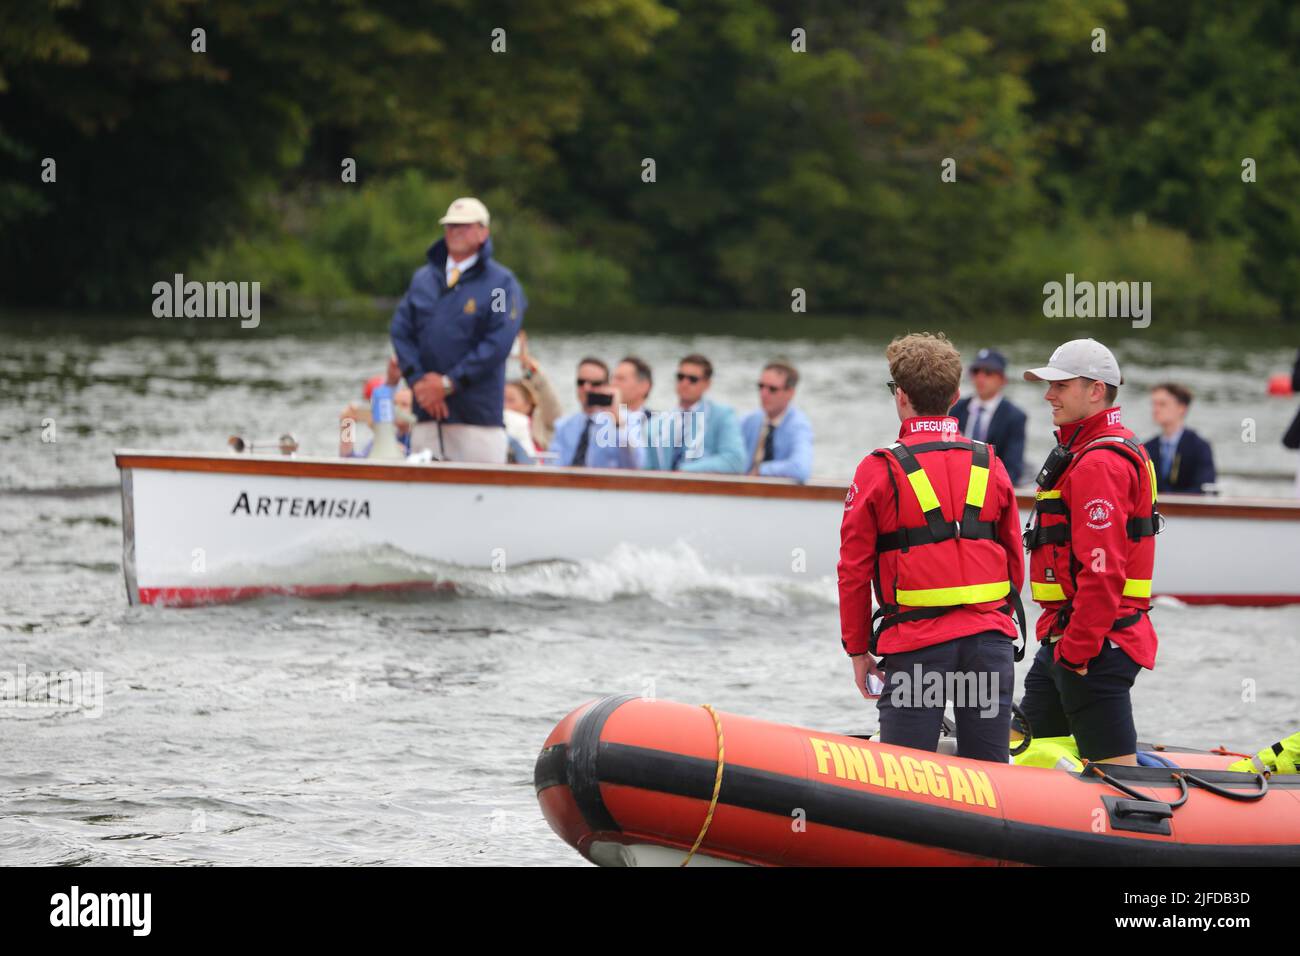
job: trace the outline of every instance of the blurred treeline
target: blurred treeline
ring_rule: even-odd
[[[144,308],[154,282],[185,270],[187,278],[261,280],[264,298],[289,303],[400,295],[453,195],[475,193],[489,202],[499,257],[518,272],[534,302],[580,307],[626,302],[772,310],[789,308],[793,288],[806,289],[808,311],[941,316],[1038,311],[1044,282],[1065,278],[1152,281],[1156,310],[1188,319],[1296,317],[1300,307],[1300,7],[1289,0],[879,0],[864,3],[739,0],[581,0],[498,4],[489,0],[22,0],[0,6],[0,301]],[[341,162],[356,159],[358,183],[341,182]],[[956,159],[957,182],[941,183],[941,162]],[[44,158],[57,161],[57,182],[40,181]],[[1242,182],[1244,158],[1257,162],[1257,183]],[[192,52],[193,29],[205,30],[206,53]],[[1096,28],[1105,29],[1106,53],[1093,52]],[[655,160],[655,183],[643,182],[644,159]],[[505,53],[492,51],[495,30],[504,30]]]

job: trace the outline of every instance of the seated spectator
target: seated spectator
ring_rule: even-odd
[[[611,383],[620,398],[618,413],[620,426],[618,436],[620,451],[631,449],[620,457],[620,467],[645,468],[645,446],[648,440],[648,424],[651,413],[646,403],[653,384],[652,370],[648,363],[636,356],[627,356],[618,363],[611,377]]]
[[[575,388],[581,410],[556,422],[554,440],[549,450],[554,454],[556,465],[619,468],[619,451],[617,439],[613,435],[614,410],[619,398],[609,384],[608,366],[599,358],[587,357],[579,362]]]
[[[959,399],[949,413],[957,419],[959,429],[966,437],[991,444],[998,458],[1002,460],[1013,485],[1019,485],[1024,467],[1024,452],[1027,415],[1002,394],[1006,384],[1006,358],[995,349],[984,348],[977,353],[968,370],[976,395]]]
[[[554,437],[556,423],[562,414],[561,404],[549,380],[528,350],[527,333],[521,329],[516,338],[523,386],[531,391],[534,407],[531,417],[531,427],[533,443],[538,450],[549,449]]]
[[[1152,392],[1152,416],[1162,433],[1145,442],[1145,446],[1156,468],[1158,493],[1205,494],[1205,486],[1214,484],[1217,478],[1211,446],[1194,431],[1184,426],[1193,395],[1186,387],[1176,383],[1169,382],[1156,385]]]
[[[713,367],[707,357],[692,353],[679,362],[676,387],[679,408],[670,413],[656,413],[650,423],[650,440],[644,451],[645,467],[652,470],[741,474],[745,469],[745,446],[735,414],[730,407],[712,402],[704,396],[711,385]]]
[[[805,483],[811,475],[813,454],[813,430],[806,416],[792,404],[799,377],[796,369],[787,363],[776,361],[767,364],[761,372],[758,387],[761,408],[750,413],[740,422],[750,475],[791,478]]]
[[[532,418],[537,404],[530,387],[520,380],[510,380],[505,384],[504,405],[504,423],[507,435],[508,446],[507,463],[534,464],[538,454],[532,432]]]

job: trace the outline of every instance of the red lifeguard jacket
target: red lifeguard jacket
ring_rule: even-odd
[[[977,606],[987,610],[1002,610],[1018,617],[1023,638],[1025,627],[1020,598],[1008,578],[1007,553],[997,537],[997,514],[984,515],[989,472],[994,457],[988,444],[960,437],[914,443],[898,442],[872,453],[885,459],[894,488],[896,529],[878,534],[876,541],[877,560],[874,584],[879,609],[873,617],[880,622],[871,642],[874,653],[881,632],[899,623],[937,617],[961,606]],[[926,470],[946,467],[946,458],[956,455],[970,462],[965,500],[940,500]],[[897,551],[892,579],[881,578],[879,555]],[[1023,656],[1023,646],[1016,652],[1016,661]],[[940,484],[947,489],[954,484],[946,480]]]
[[[1136,472],[1139,482],[1138,501],[1132,503],[1125,530],[1128,541],[1120,605],[1131,612],[1118,617],[1111,630],[1120,630],[1137,623],[1150,606],[1155,555],[1155,537],[1164,523],[1158,512],[1155,469],[1145,449],[1128,433],[1111,433],[1093,437],[1079,449],[1051,488],[1038,488],[1033,516],[1024,536],[1025,547],[1030,554],[1031,591],[1033,599],[1056,614],[1051,626],[1052,633],[1062,633],[1068,622],[1081,566],[1071,547],[1070,502],[1073,498],[1071,476],[1085,456],[1099,452],[1116,454],[1128,460]]]

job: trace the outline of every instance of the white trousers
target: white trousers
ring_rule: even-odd
[[[430,450],[437,459],[449,461],[498,464],[505,464],[507,459],[507,440],[504,426],[482,426],[463,424],[442,424],[440,429],[438,422],[419,422],[412,427],[411,440],[411,452]]]

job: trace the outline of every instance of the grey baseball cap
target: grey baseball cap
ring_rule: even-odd
[[[1099,380],[1109,385],[1119,386],[1123,380],[1119,366],[1113,354],[1106,346],[1091,338],[1072,340],[1061,345],[1055,350],[1046,366],[1025,371],[1024,379],[1028,381],[1061,381],[1078,377]]]

